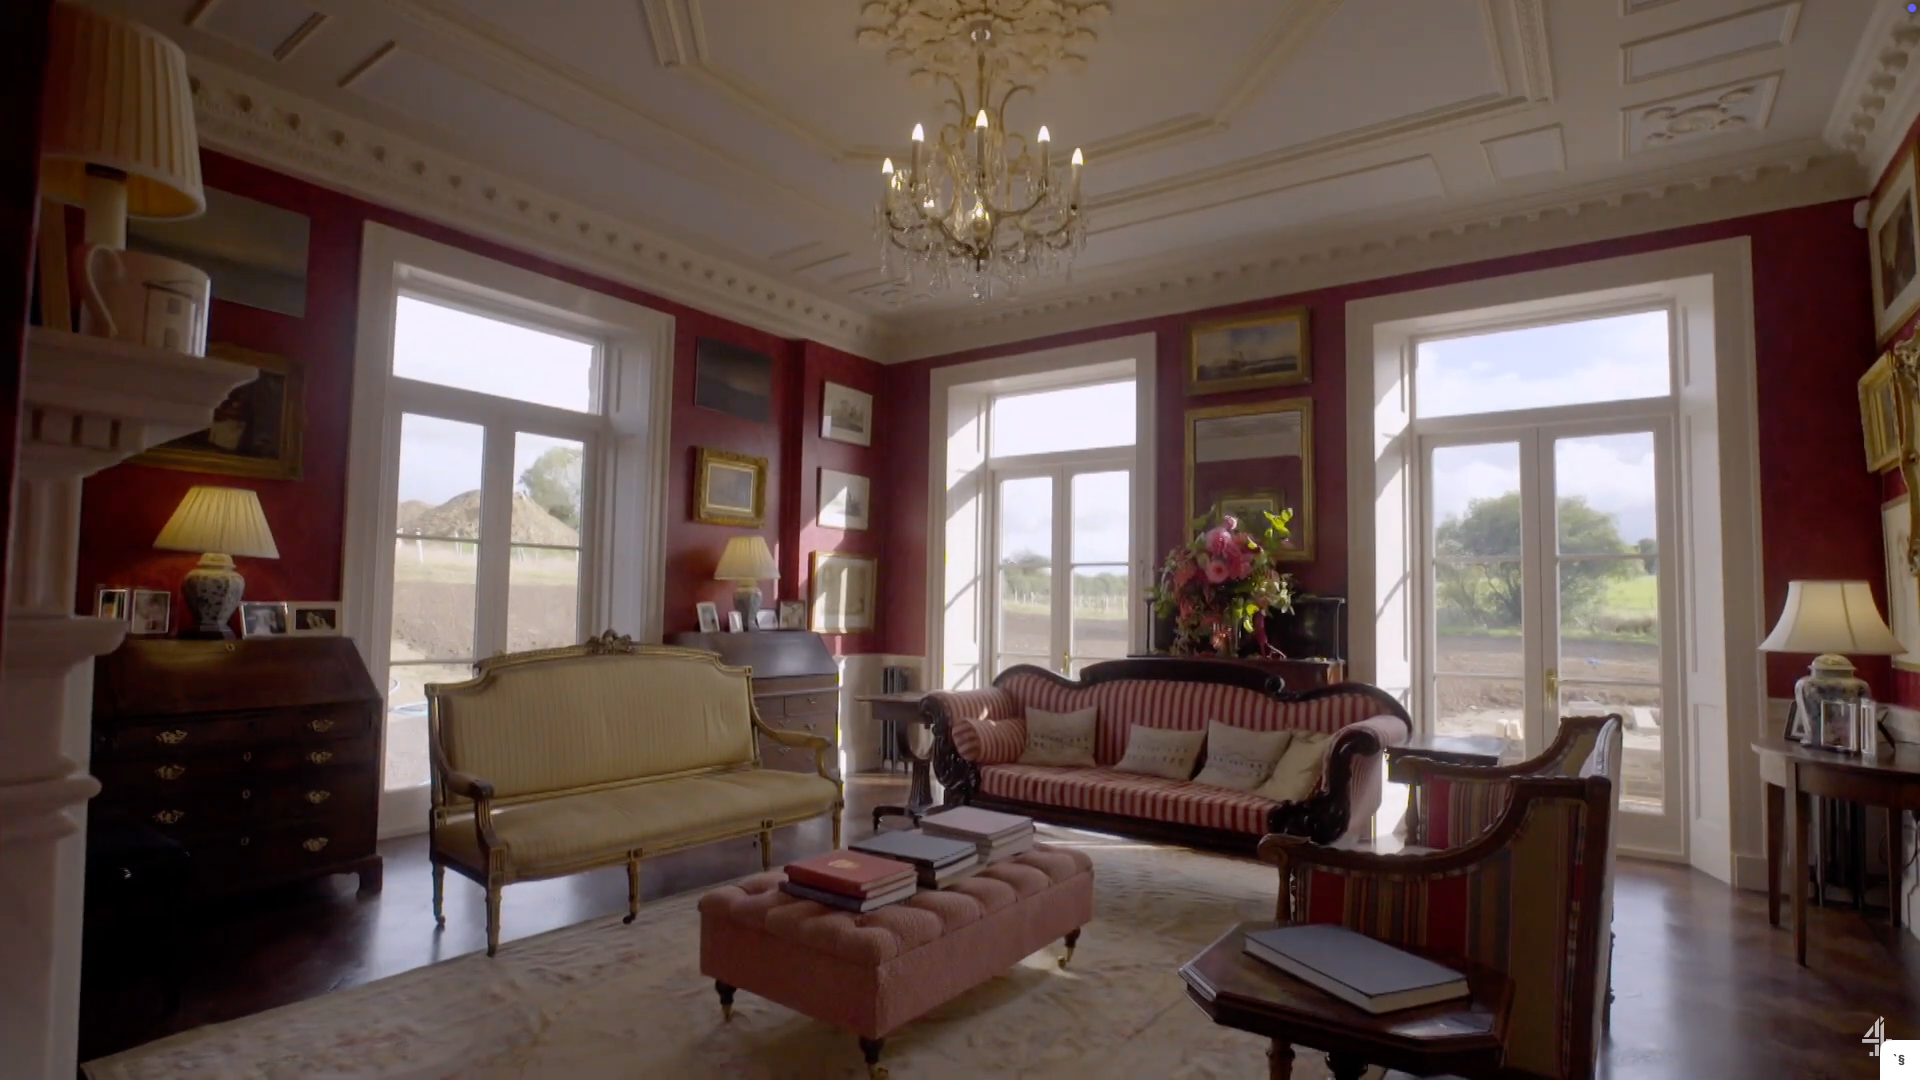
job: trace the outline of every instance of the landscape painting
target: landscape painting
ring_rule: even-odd
[[[1189,395],[1304,384],[1310,381],[1310,364],[1307,309],[1300,307],[1278,311],[1197,322],[1191,327],[1188,384]]]
[[[695,405],[765,424],[771,419],[772,359],[764,354],[716,339],[698,338],[696,348]]]

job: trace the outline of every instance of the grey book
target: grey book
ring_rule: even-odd
[[[1295,925],[1247,933],[1244,952],[1369,1013],[1376,1015],[1469,996],[1468,980],[1461,973],[1338,925]]]
[[[781,890],[798,898],[815,901],[824,905],[852,912],[863,913],[909,899],[918,892],[918,882],[911,880],[898,888],[866,898],[851,897],[785,881],[780,884]]]
[[[849,845],[852,850],[905,862],[920,868],[936,870],[976,856],[977,846],[971,841],[931,835],[916,829],[911,830],[883,832]]]

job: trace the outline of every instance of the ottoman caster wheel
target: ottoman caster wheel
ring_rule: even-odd
[[[730,1022],[733,1012],[736,988],[730,985],[716,981],[715,985],[716,991],[719,997],[723,1016],[723,1022]]]
[[[885,1040],[861,1038],[859,1042],[868,1070],[869,1080],[887,1080],[889,1074],[887,1069],[879,1064],[879,1056]]]
[[[1071,960],[1081,933],[1080,929],[1075,929],[1064,938],[1065,954],[1058,959],[1058,968],[1065,969]]]
[[[628,914],[622,918],[623,925],[630,925],[635,921],[636,917],[634,914]]]

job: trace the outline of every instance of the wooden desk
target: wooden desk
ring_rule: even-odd
[[[1902,864],[1900,810],[1920,810],[1920,746],[1894,744],[1891,753],[1870,757],[1807,748],[1799,744],[1774,738],[1752,742],[1766,787],[1766,841],[1769,923],[1778,927],[1781,872],[1781,835],[1784,828],[1790,840],[1791,901],[1796,959],[1803,967],[1806,961],[1807,843],[1811,796],[1833,798],[1887,809],[1887,857],[1890,868],[1889,917],[1895,926],[1899,925]],[[1785,812],[1791,795],[1792,815]]]
[[[928,723],[921,711],[921,702],[930,691],[907,691],[898,693],[856,696],[854,700],[871,705],[875,719],[889,724],[896,733],[898,751],[909,761],[910,773],[909,794],[905,805],[881,805],[872,810],[873,826],[876,832],[884,816],[906,816],[916,827],[922,817],[934,808],[930,771],[931,738],[926,752],[917,751],[912,743],[915,730],[928,728]]]
[[[1512,981],[1496,972],[1444,958],[1434,958],[1467,974],[1471,995],[1466,999],[1374,1016],[1243,953],[1244,933],[1274,927],[1272,921],[1237,925],[1179,970],[1190,999],[1216,1023],[1270,1038],[1269,1073],[1272,1080],[1289,1080],[1296,1044],[1325,1051],[1334,1080],[1358,1080],[1370,1064],[1427,1076],[1450,1074],[1468,1078],[1494,1075],[1501,1065],[1512,992]]]

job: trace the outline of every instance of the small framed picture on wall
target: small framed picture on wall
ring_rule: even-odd
[[[853,388],[829,381],[824,384],[821,420],[821,437],[862,446],[871,446],[873,415],[873,399],[871,395]]]
[[[821,527],[845,530],[864,530],[869,527],[870,485],[868,477],[821,468],[819,482],[818,523]]]
[[[1898,159],[1871,201],[1867,228],[1872,262],[1871,285],[1878,338],[1883,342],[1892,337],[1920,306],[1920,194],[1916,190],[1916,149],[1909,146]]]

